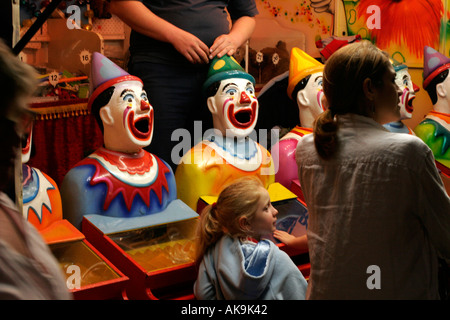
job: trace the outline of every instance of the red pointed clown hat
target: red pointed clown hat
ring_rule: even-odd
[[[425,89],[435,77],[445,70],[450,68],[450,58],[449,58],[430,47],[426,46],[424,48],[424,56],[423,87]]]
[[[142,80],[139,78],[131,75],[118,66],[108,58],[98,52],[94,52],[92,57],[90,77],[90,97],[88,103],[88,110],[91,110],[92,103],[93,103],[100,93],[117,83],[125,81],[138,81],[142,83]]]

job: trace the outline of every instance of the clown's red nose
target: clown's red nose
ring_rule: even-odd
[[[144,111],[145,111],[150,109],[150,104],[146,101],[142,99],[141,102],[141,110]]]
[[[241,104],[246,103],[250,103],[251,101],[249,97],[245,92],[245,91],[241,93],[240,102]]]

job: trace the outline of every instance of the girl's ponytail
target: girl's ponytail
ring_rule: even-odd
[[[203,256],[209,246],[210,246],[217,242],[224,234],[222,226],[217,219],[216,213],[217,209],[216,203],[215,203],[204,208],[200,216],[200,220],[197,231],[197,239],[198,241],[196,259],[199,263]]]

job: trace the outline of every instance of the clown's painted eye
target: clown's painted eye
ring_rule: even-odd
[[[408,78],[404,78],[403,81],[403,85],[407,87],[411,86],[410,85],[410,82]]]
[[[144,91],[141,95],[141,100],[143,100],[147,102],[148,102],[148,98],[145,92]]]
[[[254,88],[250,86],[251,87],[247,87],[246,90],[246,92],[251,95],[255,94],[254,93]]]
[[[134,95],[130,94],[126,94],[123,98],[123,100],[130,103],[134,102],[135,98],[134,99]]]
[[[322,87],[323,85],[323,77],[321,76],[317,76],[314,80],[314,86],[317,87]]]
[[[237,92],[237,90],[233,88],[231,88],[227,90],[226,93],[227,94],[232,96],[236,94]]]

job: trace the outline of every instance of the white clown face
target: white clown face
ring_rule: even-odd
[[[146,93],[142,87],[142,83],[135,81],[125,81],[114,85],[115,89],[109,103],[100,109],[100,115],[104,124],[105,146],[109,149],[124,152],[133,152],[150,144],[153,133],[153,109],[148,101]]]
[[[222,132],[222,135],[234,136],[240,138],[250,135],[256,124],[258,116],[258,111],[259,105],[256,97],[253,83],[246,79],[236,78],[222,80],[219,88],[215,96],[209,97],[207,101],[208,107],[213,117],[214,128]]]
[[[400,109],[400,120],[412,118],[413,108],[412,102],[415,98],[415,93],[420,89],[415,85],[413,84],[412,80],[407,68],[404,68],[396,72],[395,82],[402,92],[399,103]]]
[[[322,103],[322,99],[324,95],[323,90],[323,72],[312,73],[304,89],[300,90],[297,94],[297,103],[300,108],[309,108],[311,112],[314,119],[325,110],[325,109]]]

